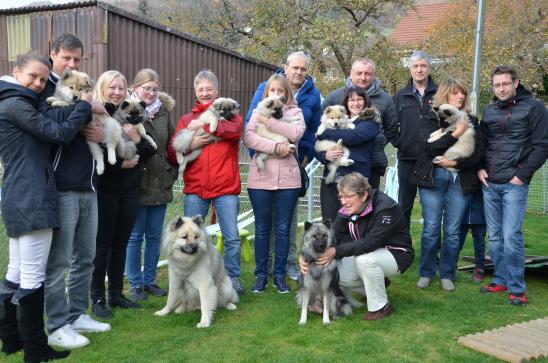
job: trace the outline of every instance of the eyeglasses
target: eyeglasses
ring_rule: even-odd
[[[337,195],[338,200],[342,201],[343,200],[350,200],[354,198],[354,197],[358,195],[357,193],[353,194],[348,196],[339,194],[338,197]]]
[[[348,99],[348,103],[361,103],[365,101],[363,98],[357,98],[353,99]]]
[[[157,94],[159,92],[159,88],[155,88],[147,86],[148,87],[140,86],[142,90],[146,93],[152,93]]]
[[[505,88],[509,86],[515,82],[512,81],[507,81],[509,82],[504,82],[492,85],[493,89]]]

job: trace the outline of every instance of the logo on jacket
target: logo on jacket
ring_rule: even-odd
[[[390,215],[386,215],[381,217],[381,224],[391,224],[392,220],[392,216]]]

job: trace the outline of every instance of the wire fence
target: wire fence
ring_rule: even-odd
[[[323,167],[321,164],[316,167],[308,167],[311,170],[310,177],[311,184],[307,195],[299,199],[297,212],[298,222],[321,218],[320,199],[320,183],[323,172]],[[548,163],[545,163],[541,169],[537,171],[529,188],[529,197],[527,211],[531,213],[542,214],[548,214]],[[247,177],[250,163],[250,159],[247,153],[247,149],[242,144],[239,153],[239,161],[242,184],[242,190],[240,196],[240,215],[252,209],[247,190]],[[165,220],[167,224],[174,217],[183,213],[183,184],[182,180],[178,180],[174,186],[174,200],[168,207]],[[7,268],[9,260],[8,253],[8,240],[3,222],[0,222],[0,276],[3,276]],[[390,168],[394,166],[396,161],[395,150],[389,145],[386,150],[389,158],[389,162]],[[254,228],[254,224],[250,224],[247,228],[253,235]],[[382,177],[380,189],[384,190],[385,177]],[[210,216],[207,216],[205,221],[209,222]]]

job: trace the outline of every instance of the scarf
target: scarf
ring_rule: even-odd
[[[158,112],[162,105],[162,103],[159,98],[160,97],[157,97],[154,102],[150,105],[146,107],[146,116],[152,120]]]

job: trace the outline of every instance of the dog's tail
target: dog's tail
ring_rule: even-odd
[[[335,269],[333,272],[334,275],[332,280],[330,286],[335,296],[336,300],[336,310],[335,314],[339,316],[342,315],[347,316],[352,314],[352,308],[351,304],[341,289],[339,285],[339,276],[338,269]]]

